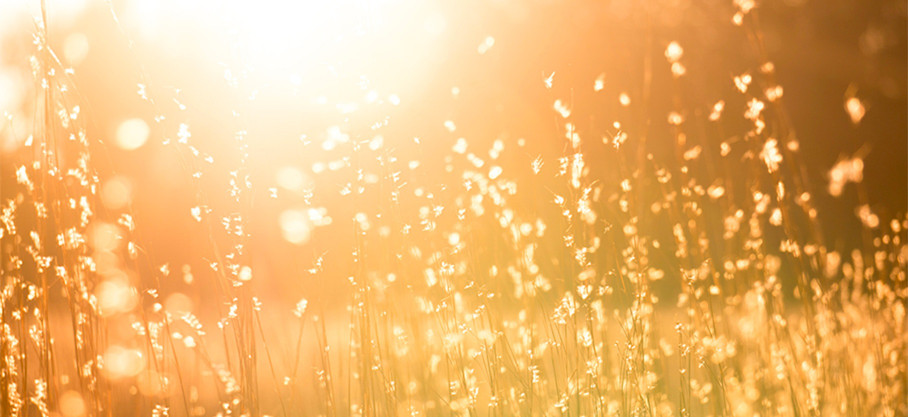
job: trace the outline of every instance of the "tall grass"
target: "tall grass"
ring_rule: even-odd
[[[182,267],[147,249],[141,222],[129,204],[115,209],[102,204],[102,188],[118,163],[107,145],[87,135],[77,87],[49,45],[46,16],[38,24],[33,57],[35,121],[20,151],[3,155],[0,228],[2,275],[0,358],[0,416],[165,415],[396,415],[839,416],[908,414],[906,217],[884,219],[873,213],[863,188],[861,155],[841,161],[823,178],[810,178],[769,57],[763,52],[757,65],[724,81],[736,91],[699,113],[684,103],[684,46],[648,41],[650,52],[633,104],[644,110],[591,133],[580,126],[590,115],[571,110],[572,101],[539,84],[552,98],[558,153],[542,151],[522,139],[458,140],[454,121],[438,138],[396,140],[342,126],[325,138],[287,144],[283,151],[319,158],[312,183],[297,191],[307,209],[282,219],[285,236],[306,244],[292,248],[294,270],[270,274],[262,253],[274,249],[277,235],[251,233],[263,200],[284,192],[250,167],[248,127],[238,120],[235,137],[217,145],[231,150],[217,160],[193,137],[191,125],[163,108],[173,97],[141,91],[161,118],[151,136],[180,160],[196,200],[185,212],[199,227],[181,232],[204,243],[203,256]],[[815,194],[857,189],[836,203],[858,206],[861,239],[838,248],[829,244],[845,231],[822,225]],[[756,51],[764,51],[755,9],[738,0],[734,20]],[[653,94],[673,94],[674,108],[658,120],[645,106]],[[653,74],[671,76],[672,92],[652,91]],[[663,119],[671,126],[665,135],[653,127]]]

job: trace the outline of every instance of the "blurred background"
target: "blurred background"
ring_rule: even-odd
[[[268,182],[280,166],[294,160],[279,151],[284,140],[323,134],[324,128],[345,122],[352,130],[389,117],[387,137],[416,136],[432,141],[445,141],[443,121],[455,120],[470,141],[520,136],[539,146],[556,146],[550,96],[570,97],[575,110],[588,116],[591,124],[607,125],[624,114],[617,95],[626,92],[633,103],[639,94],[645,58],[655,60],[650,113],[661,116],[671,106],[670,77],[662,57],[665,45],[676,39],[683,46],[688,75],[682,95],[690,109],[706,109],[734,88],[732,79],[759,61],[758,52],[746,46],[744,31],[730,24],[734,9],[729,1],[511,1],[421,2],[417,5],[393,0],[293,5],[273,0],[251,9],[238,1],[50,0],[47,4],[50,42],[65,65],[72,68],[91,137],[110,143],[122,122],[139,117],[152,130],[143,152],[111,147],[112,168],[131,182],[137,201],[140,217],[177,220],[171,211],[183,211],[188,191],[174,158],[161,150],[162,138],[175,135],[174,123],[153,121],[155,116],[185,106],[179,113],[201,145],[233,136],[232,112],[241,107],[249,133],[255,176]],[[768,57],[774,63],[792,125],[800,139],[812,176],[820,182],[838,158],[866,152],[865,180],[871,202],[890,215],[906,211],[906,5],[902,1],[790,0],[759,2],[761,28]],[[0,128],[3,152],[10,154],[21,146],[32,108],[33,83],[26,70],[40,1],[13,0],[2,3],[0,110],[12,118]],[[860,99],[867,114],[854,124],[843,104],[851,95]],[[159,101],[153,105],[136,93],[141,83]],[[359,108],[344,115],[336,106],[356,102]],[[594,93],[592,85],[603,74],[604,90]],[[553,90],[539,87],[554,72]],[[371,91],[378,94],[373,103],[360,103]],[[388,106],[390,94],[396,96],[395,105]],[[165,205],[158,192],[170,196]]]
[[[885,219],[905,213],[908,199],[906,4],[902,1],[759,1],[759,33],[735,25],[736,4],[722,1],[515,1],[409,2],[390,0],[292,3],[272,0],[251,7],[243,1],[48,0],[49,43],[71,75],[88,136],[98,151],[93,159],[102,177],[105,206],[113,210],[128,205],[135,214],[140,245],[160,263],[202,271],[211,257],[209,239],[193,210],[231,213],[227,191],[231,173],[240,162],[254,187],[252,217],[247,219],[261,269],[276,277],[295,273],[323,254],[350,244],[349,221],[360,209],[335,194],[344,190],[346,177],[330,173],[347,162],[335,146],[348,141],[377,144],[403,160],[413,159],[424,166],[412,174],[442,188],[453,180],[439,169],[450,162],[448,151],[463,137],[473,149],[486,149],[498,140],[522,145],[506,150],[524,162],[538,156],[556,159],[563,151],[562,128],[551,103],[559,99],[575,114],[577,131],[582,137],[607,138],[618,121],[631,138],[648,135],[647,152],[670,156],[674,139],[666,115],[677,109],[688,118],[707,115],[720,100],[730,113],[743,113],[745,102],[727,99],[737,93],[734,79],[770,62],[783,93],[782,107],[800,147],[822,223],[838,231],[827,245],[844,248],[860,231],[856,205],[865,200]],[[35,85],[28,67],[41,8],[39,1],[15,0],[0,4],[0,109],[6,118],[0,129],[4,176],[9,181],[35,115]],[[863,157],[866,197],[857,197],[853,186],[836,198],[827,191],[829,172],[837,161],[857,156]],[[192,176],[201,171],[164,144],[191,137],[191,144],[214,161],[201,181],[212,207],[200,207]],[[677,83],[665,58],[670,42],[682,46],[684,75]],[[702,140],[734,142],[742,138],[711,133]],[[593,149],[592,170],[611,171],[615,167],[597,163]],[[745,122],[740,117],[726,122],[732,133]],[[759,37],[764,50],[753,47],[752,37]]]
[[[251,270],[234,271],[259,293],[292,306],[303,296],[348,301],[351,248],[367,248],[373,265],[421,277],[423,265],[401,265],[404,251],[423,248],[430,259],[469,238],[469,231],[496,230],[497,221],[484,218],[460,229],[456,225],[464,170],[483,168],[491,181],[503,174],[528,190],[558,190],[566,180],[555,175],[567,150],[565,118],[584,141],[584,157],[593,178],[617,189],[627,168],[609,151],[615,138],[626,132],[628,146],[672,168],[677,162],[677,125],[684,121],[687,140],[717,154],[726,145],[741,150],[750,124],[744,92],[773,101],[770,131],[787,134],[779,143],[797,142],[802,159],[792,164],[811,180],[807,187],[827,233],[823,244],[845,252],[859,245],[862,230],[857,208],[865,204],[882,219],[902,218],[908,206],[908,5],[902,0],[759,1],[743,26],[741,11],[754,6],[746,0],[464,1],[345,0],[320,2],[213,0],[47,0],[48,43],[67,72],[67,107],[83,122],[100,184],[98,218],[111,220],[126,210],[134,215],[140,263],[130,274],[131,279],[167,294],[168,309],[196,311],[220,320],[224,301],[211,296],[218,250],[242,242]],[[29,135],[38,122],[41,89],[32,74],[41,12],[39,0],[0,1],[0,172],[4,188],[16,183],[16,169],[32,157]],[[863,161],[862,189],[848,184],[840,193],[829,191],[835,164],[856,157]],[[513,209],[544,219],[560,219],[549,194],[514,195]],[[745,182],[743,149],[726,168],[695,173],[702,185]],[[384,226],[420,227],[432,209],[447,236],[399,233]],[[497,240],[486,240],[465,260],[494,259]],[[558,273],[561,241],[554,239],[547,254]],[[325,264],[330,280],[297,279]],[[240,240],[219,230],[223,222],[229,232],[233,220],[243,227]],[[704,121],[719,107],[726,116],[712,126]],[[543,161],[544,177],[529,172],[533,161]],[[371,222],[379,239],[361,241]],[[158,272],[183,277],[156,284]],[[192,152],[177,152],[175,142]],[[369,186],[358,198],[360,184]]]

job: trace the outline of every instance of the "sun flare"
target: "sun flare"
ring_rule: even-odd
[[[704,4],[692,1],[425,0],[249,1],[230,0],[0,0],[0,417],[179,416],[620,416],[624,417],[908,415],[908,117],[908,10],[900,0],[830,2],[726,0]]]

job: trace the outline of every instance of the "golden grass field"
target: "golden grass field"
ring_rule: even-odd
[[[339,1],[11,0],[0,13],[0,112],[0,416],[907,416],[908,408],[906,117],[906,8],[904,2],[728,0],[478,1],[343,0]]]

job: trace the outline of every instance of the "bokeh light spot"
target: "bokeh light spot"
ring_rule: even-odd
[[[119,148],[126,150],[134,150],[139,148],[145,144],[149,137],[150,133],[150,129],[148,125],[143,119],[137,118],[132,118],[124,121],[118,126],[116,133],[116,143]]]

